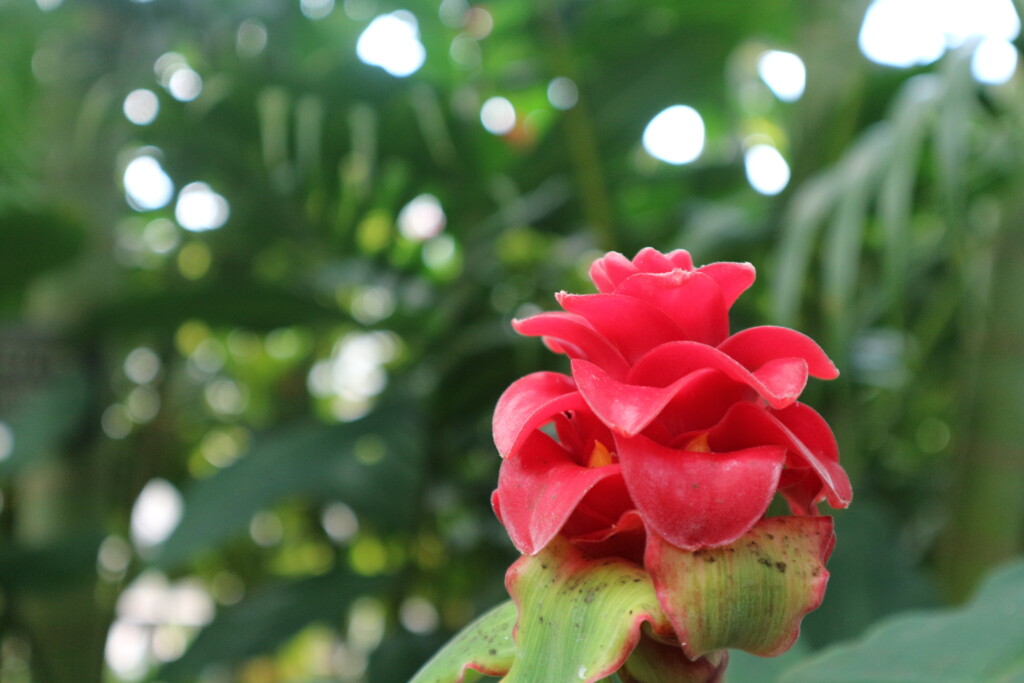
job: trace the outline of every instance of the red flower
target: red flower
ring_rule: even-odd
[[[816,514],[816,504],[824,500],[834,507],[846,507],[853,495],[830,428],[814,410],[796,401],[810,376],[832,380],[838,371],[815,341],[788,328],[764,326],[729,334],[728,308],[755,280],[750,264],[716,263],[696,269],[685,250],[665,254],[646,248],[631,261],[614,251],[594,263],[589,273],[600,293],[588,295],[557,294],[564,312],[550,312],[512,323],[522,335],[541,336],[548,347],[571,358],[572,377],[548,372],[530,374],[511,385],[500,398],[494,417],[494,438],[504,460],[492,504],[519,551],[535,555],[558,533],[592,553],[621,555],[639,560],[647,533],[685,550],[726,545],[738,539],[763,517],[776,492],[783,494],[795,515]]]

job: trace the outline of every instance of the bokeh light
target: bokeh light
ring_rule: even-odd
[[[790,170],[788,164],[780,152],[774,147],[768,144],[760,143],[752,146],[745,152],[744,159],[745,172],[751,186],[758,192],[765,195],[775,195],[781,192],[788,184],[790,177]]]
[[[443,209],[438,199],[433,194],[422,194],[416,197],[403,207],[398,216],[398,224],[399,230],[404,237],[414,241],[422,241],[435,237],[444,230],[446,223],[446,217]]]
[[[859,33],[859,42],[862,53],[876,63],[902,68],[933,63],[949,49],[957,47],[973,39],[982,39],[982,45],[991,40],[1000,40],[1007,44],[1020,34],[1020,20],[1011,0],[874,0],[867,10]],[[975,63],[974,74],[979,81],[990,83],[1005,82],[1015,70],[1017,54],[1003,46],[990,45]]]
[[[794,53],[776,50],[768,50],[761,54],[757,63],[758,74],[765,83],[780,100],[787,102],[797,101],[803,94],[806,82],[806,68],[802,59]]]
[[[328,17],[333,10],[335,5],[335,0],[300,0],[300,8],[303,15],[308,18],[314,20],[318,20]]]
[[[148,155],[141,155],[132,160],[125,169],[123,177],[123,182],[128,203],[134,208],[140,211],[156,210],[166,206],[172,199],[174,192],[174,184],[155,157]]]
[[[1016,70],[1018,61],[1018,51],[1012,43],[1002,38],[987,38],[979,43],[972,57],[971,68],[972,74],[977,81],[988,84],[997,85],[1005,83],[1011,79]]]
[[[687,164],[697,159],[703,150],[705,138],[705,128],[703,120],[696,110],[686,105],[674,105],[660,112],[650,121],[643,132],[642,143],[644,148],[652,157],[674,165]]]
[[[216,229],[222,227],[228,219],[230,212],[229,204],[225,198],[211,189],[206,183],[194,182],[187,185],[180,191],[175,208],[175,218],[180,226],[192,232],[201,232]]]
[[[184,505],[182,496],[172,484],[165,479],[155,478],[147,483],[140,493],[132,508],[131,517],[131,532],[133,541],[139,548],[148,548],[162,543],[175,529],[183,513]]]
[[[418,23],[414,15],[407,11],[401,10],[374,18],[357,40],[356,50],[358,58],[366,64],[380,67],[393,76],[406,77],[417,71],[424,64],[426,57],[425,49],[419,39]]]
[[[131,122],[140,126],[148,125],[154,121],[159,111],[159,100],[153,91],[146,89],[135,89],[126,96],[123,105],[123,111],[126,118]]]
[[[567,77],[555,77],[548,85],[546,93],[549,101],[554,108],[561,110],[567,110],[572,108],[577,103],[579,96],[578,88],[574,81]]]
[[[495,135],[505,135],[514,129],[516,121],[516,115],[515,108],[509,100],[503,97],[497,96],[490,98],[483,103],[480,112],[480,119],[483,126],[487,131]]]
[[[254,57],[262,52],[266,47],[268,40],[268,33],[266,27],[262,22],[252,19],[247,19],[240,24],[236,36],[236,50],[240,56],[249,58]]]
[[[13,454],[14,446],[14,434],[10,427],[4,422],[0,420],[0,461],[6,460]]]

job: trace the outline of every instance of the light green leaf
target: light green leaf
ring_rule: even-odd
[[[492,609],[470,624],[450,641],[416,673],[409,683],[460,683],[464,678],[468,668],[488,675],[501,676],[508,672],[515,656],[515,645],[512,635],[516,620],[516,608],[514,602],[508,601]]]
[[[1024,562],[1018,561],[993,575],[969,604],[964,607],[905,615],[886,620],[857,642],[833,646],[790,670],[782,679],[785,683],[878,682],[922,683],[926,682],[971,683],[978,681],[1024,681]]]
[[[732,545],[693,551],[685,551],[653,538],[644,558],[658,591],[660,601],[691,658],[727,648],[736,648],[764,656],[774,656],[787,650],[798,637],[801,618],[821,603],[828,577],[824,564],[834,541],[831,517],[776,517],[762,520]]]
[[[807,283],[807,275],[812,259],[816,242],[825,220],[834,209],[843,189],[838,174],[833,170],[806,181],[795,194],[783,220],[783,233],[780,241],[773,285],[774,320],[781,324],[794,324]]]
[[[519,611],[515,635],[516,649],[515,661],[504,683],[586,683],[597,681],[619,669],[638,643],[642,623],[649,622],[657,635],[672,636],[671,626],[661,611],[649,576],[640,566],[620,558],[590,559],[558,536],[537,556],[520,558],[507,573],[506,583]]]

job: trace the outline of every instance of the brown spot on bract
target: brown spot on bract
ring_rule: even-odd
[[[775,563],[775,565],[776,569],[781,573],[785,573],[787,566],[785,562],[779,561]]]
[[[758,559],[758,563],[766,567],[771,567],[772,565],[771,561],[765,557],[759,557]]]

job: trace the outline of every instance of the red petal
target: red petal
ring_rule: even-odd
[[[646,247],[637,253],[633,260],[633,264],[638,271],[649,273],[663,273],[671,271],[677,267],[668,257],[652,247]]]
[[[600,293],[612,293],[620,282],[631,275],[637,273],[636,269],[630,261],[619,252],[608,252],[605,256],[593,262],[590,268],[590,277]]]
[[[822,379],[835,379],[839,373],[835,366],[818,344],[806,335],[788,328],[772,326],[761,326],[739,331],[718,345],[718,349],[730,356],[749,369],[759,368],[770,361],[782,358],[803,358],[807,363],[809,374]]]
[[[628,384],[617,381],[597,366],[586,361],[572,361],[572,371],[580,392],[596,415],[613,431],[628,435],[638,434],[657,416],[681,389],[675,384],[663,388]]]
[[[536,554],[558,533],[588,492],[605,479],[621,478],[620,466],[616,465],[593,468],[579,466],[565,450],[544,433],[533,431],[516,455],[503,461],[499,475],[498,487],[493,496],[494,507],[516,548],[527,554]]]
[[[677,249],[667,254],[668,258],[676,268],[680,268],[684,270],[693,270],[694,268],[691,256],[685,249]]]
[[[664,344],[654,349],[637,361],[626,379],[633,384],[653,386],[664,386],[699,369],[710,368],[720,371],[732,379],[747,385],[756,391],[774,407],[781,408],[793,403],[805,387],[807,376],[807,363],[801,358],[780,359],[752,372],[722,351],[708,345],[685,341],[678,341]]]
[[[513,453],[530,432],[549,421],[555,414],[568,410],[585,409],[586,405],[571,378],[555,372],[536,372],[521,378],[508,387],[499,399],[492,421],[494,443],[503,458]]]
[[[550,339],[557,340],[557,350],[573,358],[580,358],[596,363],[615,376],[624,376],[629,367],[622,355],[581,316],[569,313],[557,312],[547,312],[522,320],[512,320],[512,326],[519,333],[528,336],[543,336],[550,346]]]
[[[666,448],[640,435],[616,438],[623,476],[630,494],[651,532],[680,548],[691,549],[728,544],[737,539],[763,516],[775,493],[785,455],[784,447],[764,446],[728,453],[691,452]]]
[[[750,263],[724,262],[719,262],[706,265],[698,269],[698,272],[709,277],[719,285],[727,308],[732,306],[736,299],[753,284],[756,277],[756,271]]]
[[[591,557],[605,557],[609,556],[622,557],[642,565],[646,535],[642,517],[636,510],[629,510],[622,514],[615,524],[586,534],[578,535],[573,534],[574,520],[570,520],[563,529],[567,537],[575,545],[583,550]],[[595,488],[587,497],[592,498],[598,492]]]
[[[734,405],[723,420],[709,432],[709,444],[714,449],[733,449],[768,443],[785,447],[793,455],[793,461],[786,463],[793,468],[810,467],[821,481],[825,497],[833,508],[846,508],[852,498],[852,489],[847,475],[838,462],[838,449],[831,431],[827,424],[817,413],[805,405],[797,403],[781,411],[769,411],[748,401]]]
[[[847,474],[839,463],[838,447],[833,433],[825,420],[813,408],[801,403],[795,403],[785,409],[771,412],[772,416],[781,424],[785,426],[787,432],[805,446],[803,450],[798,451],[801,456],[822,480],[826,500],[833,508],[845,508],[851,503],[853,495],[852,487]]]
[[[603,336],[620,351],[627,361],[631,363],[651,349],[666,342],[685,338],[685,334],[665,313],[653,306],[634,297],[615,294],[573,295],[561,293],[557,298],[565,310],[583,316],[599,334]]]
[[[698,271],[686,271],[676,269],[668,272],[659,273],[645,272],[630,277],[617,288],[616,293],[641,299],[664,313],[677,324],[684,334],[675,337],[716,345],[726,338],[729,332],[728,309],[720,287],[714,280]]]
[[[779,485],[779,492],[786,500],[793,514],[798,516],[813,515],[818,515],[817,502],[822,496],[823,486],[821,480],[815,472],[809,467],[788,467],[783,470]]]
[[[687,385],[685,390],[677,392],[652,425],[663,425],[668,433],[665,438],[654,436],[651,432],[651,426],[645,432],[648,436],[666,445],[677,445],[670,442],[687,433],[711,428],[721,420],[732,405],[738,402],[756,400],[757,393],[747,385],[736,382],[724,374],[714,369],[706,368],[687,375]]]

